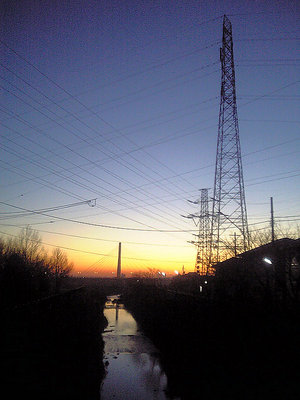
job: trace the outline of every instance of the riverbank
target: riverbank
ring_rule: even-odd
[[[106,322],[103,316],[103,308],[106,297],[92,288],[83,288],[75,290],[70,290],[65,293],[54,296],[9,310],[3,311],[1,317],[1,343],[2,389],[7,391],[8,398],[15,399],[27,396],[31,399],[99,399],[100,384],[105,372],[102,358],[103,354],[103,341],[101,335]]]
[[[162,364],[168,378],[168,390],[170,396],[179,396],[182,400],[227,398],[234,399],[253,400],[270,398],[275,399],[299,399],[299,374],[298,370],[299,352],[298,340],[299,336],[299,317],[293,310],[289,313],[265,309],[249,304],[230,304],[214,303],[196,296],[178,294],[153,286],[138,284],[125,293],[123,300],[126,306],[133,314],[139,324],[160,351]]]

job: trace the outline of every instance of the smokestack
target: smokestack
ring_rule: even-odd
[[[119,244],[118,259],[117,274],[117,278],[121,278],[121,241]]]

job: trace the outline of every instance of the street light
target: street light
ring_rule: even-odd
[[[266,257],[264,257],[263,260],[266,264],[272,265],[273,264],[271,259],[270,259]]]

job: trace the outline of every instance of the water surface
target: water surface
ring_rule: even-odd
[[[157,350],[147,337],[139,330],[136,322],[132,315],[126,310],[122,304],[117,303],[119,296],[110,296],[105,306],[104,314],[108,321],[108,325],[103,334],[103,338],[105,342],[104,353],[104,361],[106,365],[107,374],[104,380],[101,392],[101,400],[164,400],[168,398],[165,393],[167,382],[167,378],[160,365]]]

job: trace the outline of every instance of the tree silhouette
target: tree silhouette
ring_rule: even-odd
[[[14,248],[26,261],[31,262],[36,261],[43,256],[43,248],[41,244],[41,239],[40,235],[37,230],[33,230],[30,226],[26,226],[26,227],[22,229],[20,233],[14,240],[12,244]]]
[[[65,252],[64,252],[59,248],[55,248],[52,253],[52,255],[50,259],[50,269],[53,274],[55,278],[55,291],[57,292],[59,289],[62,279],[69,275],[69,274],[73,267],[73,263],[69,263],[68,258]]]
[[[61,285],[63,278],[67,277],[73,266],[68,260],[67,256],[61,249],[57,248],[53,250],[52,254],[49,258],[46,252],[43,248],[41,238],[38,232],[29,226],[23,228],[18,236],[12,239],[6,240],[0,239],[0,298],[1,306],[5,308],[19,304],[23,304],[47,296],[55,291],[57,293]]]

